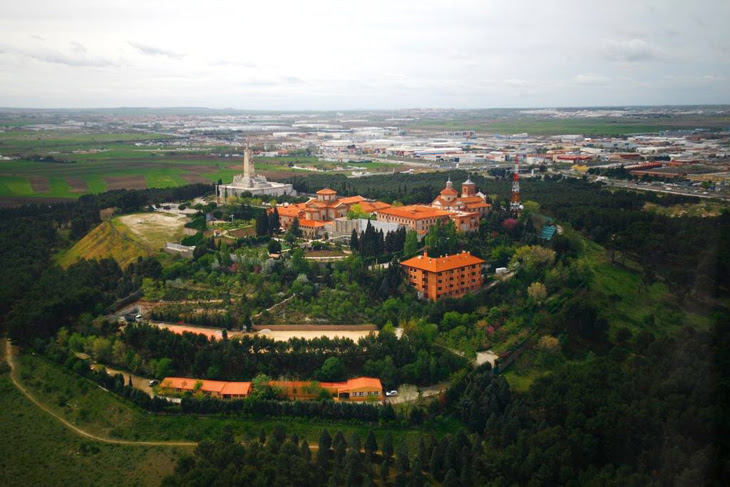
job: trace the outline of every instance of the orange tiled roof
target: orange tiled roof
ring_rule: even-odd
[[[358,195],[356,196],[355,196],[339,198],[338,201],[344,204],[350,205],[364,202],[368,201],[363,197]]]
[[[410,206],[392,207],[382,210],[378,210],[378,213],[404,218],[416,220],[438,217],[450,216],[453,213],[428,206],[418,205],[408,205]]]
[[[475,203],[468,203],[467,202],[466,207],[471,209],[476,208],[489,208],[491,205],[487,203],[483,202],[477,202]]]
[[[300,219],[299,222],[300,227],[307,227],[312,228],[325,226],[327,222],[321,221],[312,220],[304,219]]]
[[[364,212],[369,212],[369,213],[392,207],[388,204],[380,201],[376,201],[374,202],[365,202],[359,203],[361,207]]]
[[[401,263],[402,266],[410,267],[431,272],[441,272],[471,265],[481,264],[485,261],[466,252],[461,253],[442,257],[429,257],[425,252],[423,255],[414,257]]]
[[[320,382],[318,383],[323,389],[334,390],[341,392],[346,392],[352,389],[369,388],[382,390],[382,385],[380,379],[367,377],[360,377],[341,382]],[[268,383],[272,386],[284,388],[298,388],[309,387],[314,382],[310,381],[272,381]]]
[[[316,194],[321,195],[327,195],[336,194],[337,192],[333,190],[328,188],[324,188],[316,192]]]
[[[222,394],[227,394],[246,395],[250,392],[251,382],[228,382],[208,380],[201,380],[189,378],[185,378],[167,377],[162,380],[161,387],[166,388],[194,391],[197,383],[200,382],[201,384],[200,390],[204,392],[214,392]]]
[[[458,193],[455,189],[446,187],[448,188],[443,189],[440,193],[442,195],[454,194],[458,195]]]
[[[294,205],[282,206],[277,206],[277,211],[280,216],[293,217],[299,217],[300,213],[304,208],[304,204],[298,204]]]

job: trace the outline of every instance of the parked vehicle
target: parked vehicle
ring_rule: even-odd
[[[149,382],[149,386],[151,387],[159,385],[159,381],[157,380],[150,380]]]
[[[391,390],[393,391],[388,391],[385,393],[386,397],[393,397],[398,395],[398,394],[397,390]]]

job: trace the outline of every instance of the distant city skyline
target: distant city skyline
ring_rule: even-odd
[[[200,107],[260,110],[339,110],[421,108],[519,108],[729,104],[730,96],[730,36],[725,25],[730,17],[730,3],[718,0],[649,2],[620,0],[601,4],[574,0],[558,2],[453,1],[256,2],[129,1],[31,0],[5,4],[0,24],[0,106],[36,108],[163,107]]]

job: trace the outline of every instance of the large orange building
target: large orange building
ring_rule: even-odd
[[[465,251],[461,253],[440,257],[429,257],[425,251],[423,255],[412,258],[401,263],[407,275],[408,282],[419,292],[419,296],[432,300],[437,300],[442,297],[460,297],[479,288],[483,284],[482,269],[483,260]]]
[[[446,182],[446,187],[442,190],[437,198],[432,202],[431,206],[445,210],[470,213],[477,213],[480,215],[486,214],[490,207],[486,201],[486,197],[480,193],[476,192],[476,184],[469,179],[462,183],[462,188],[461,197],[453,187],[453,184],[450,179]]]
[[[300,228],[306,237],[317,237],[327,231],[327,223],[339,218],[346,217],[353,205],[359,205],[362,212],[370,213],[390,207],[387,203],[369,200],[361,196],[357,196],[338,198],[335,190],[326,188],[316,192],[317,196],[304,203],[277,205],[281,229],[286,230],[294,220],[298,218]]]

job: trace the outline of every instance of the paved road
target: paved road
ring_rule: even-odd
[[[7,364],[11,367],[10,378],[14,385],[32,402],[39,408],[57,420],[73,432],[84,437],[105,443],[114,444],[136,446],[159,446],[182,447],[191,447],[198,446],[196,442],[145,441],[133,441],[112,439],[95,435],[75,426],[51,410],[33,396],[16,380],[16,366],[10,341],[6,339],[5,343]]]

